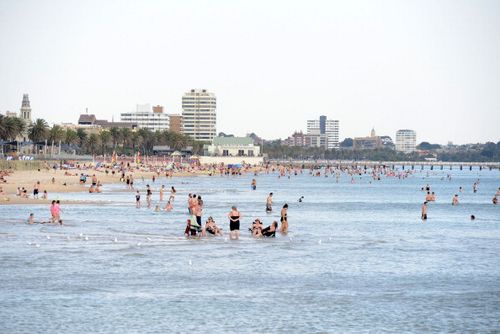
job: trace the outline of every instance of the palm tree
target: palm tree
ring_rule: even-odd
[[[123,147],[124,151],[125,150],[129,141],[131,137],[132,131],[128,128],[123,128],[119,131],[121,132],[121,136]]]
[[[113,149],[116,149],[117,144],[121,137],[121,133],[119,128],[113,127],[110,130],[111,140],[112,138]]]
[[[35,122],[30,125],[28,132],[28,137],[33,143],[41,142],[47,139],[48,135],[48,125],[46,121],[42,119],[36,119]]]
[[[85,141],[87,137],[87,132],[82,128],[78,128],[76,132],[76,134],[79,140],[79,144],[80,148],[83,148]]]
[[[111,138],[111,134],[110,131],[106,130],[102,130],[99,135],[101,143],[101,150],[103,155],[105,154],[105,150]]]
[[[96,150],[97,144],[98,146],[99,139],[98,135],[94,133],[93,133],[89,135],[86,143],[87,149],[92,155],[94,155]]]
[[[23,120],[17,117],[7,117],[1,116],[0,121],[0,138],[4,140],[14,140],[26,130],[26,126]]]
[[[65,135],[65,137],[64,142],[69,145],[74,144],[76,143],[79,137],[78,138],[77,133],[75,130],[71,129],[67,129]]]
[[[57,125],[53,125],[49,132],[49,142],[56,143],[63,140],[64,139],[66,134],[61,126]]]

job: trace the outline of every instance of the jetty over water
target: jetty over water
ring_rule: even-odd
[[[413,170],[417,169],[440,170],[448,169],[451,170],[455,169],[464,170],[478,170],[487,169],[491,170],[496,169],[500,170],[500,162],[457,162],[435,161],[364,161],[342,160],[268,160],[269,162],[282,164],[285,165],[299,165],[325,167],[327,166],[336,167],[350,167],[360,169],[366,169],[376,167],[390,167],[394,169],[398,168],[404,170],[408,169]]]

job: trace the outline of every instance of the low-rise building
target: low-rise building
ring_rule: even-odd
[[[163,106],[154,106],[151,110],[151,106],[148,104],[143,105],[137,105],[135,112],[121,113],[121,121],[127,123],[135,123],[140,128],[145,128],[153,131],[160,130],[158,131],[166,130],[170,130],[169,123],[169,115],[165,114]]]
[[[248,137],[215,137],[210,145],[204,145],[204,151],[205,155],[214,156],[247,156],[251,157],[260,155],[260,146],[254,145],[252,138]]]
[[[372,129],[371,132],[370,136],[366,137],[355,137],[353,140],[353,149],[359,149],[357,150],[368,149],[375,149],[382,148],[383,144],[381,137],[377,136],[374,129]]]

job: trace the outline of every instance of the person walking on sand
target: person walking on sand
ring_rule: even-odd
[[[232,206],[231,210],[228,214],[228,217],[230,221],[230,239],[235,240],[239,239],[240,220],[242,217],[236,206]]]
[[[33,197],[34,199],[38,199],[39,197],[39,193],[40,181],[37,181],[35,185],[34,184]]]

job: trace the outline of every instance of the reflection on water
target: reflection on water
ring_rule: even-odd
[[[97,199],[107,201],[106,205],[62,205],[65,227],[20,224],[33,211],[38,219],[48,219],[49,213],[47,206],[2,206],[0,232],[0,333],[30,332],[154,333],[177,332],[358,332],[362,331],[423,332],[491,332],[500,328],[500,207],[491,205],[491,199],[499,185],[499,171],[452,171],[452,180],[440,179],[451,171],[419,172],[405,180],[387,178],[371,183],[368,177],[357,178],[355,185],[345,176],[336,184],[335,178],[312,177],[307,174],[278,179],[276,175],[257,176],[257,191],[250,191],[251,175],[240,177],[210,177],[149,181],[157,191],[162,184],[178,189],[173,212],[156,212],[151,209],[134,207],[134,193],[122,191],[123,185],[105,186],[103,194],[53,194],[64,199]],[[235,203],[243,215],[241,240],[231,241],[227,237],[186,240],[183,236],[187,193],[200,193],[205,203],[204,218],[212,215],[227,234],[229,227],[226,214]],[[273,239],[253,240],[246,229],[254,218],[260,217],[266,225],[279,218],[279,208],[285,203],[289,204],[290,234]],[[429,205],[429,220],[424,224],[420,219],[420,208],[424,195],[419,189],[428,182],[438,196],[438,201]],[[265,213],[265,200],[268,192],[274,192],[275,210],[270,216]],[[458,207],[451,207],[451,196],[464,186]],[[479,193],[472,193],[472,184],[480,177]],[[146,182],[137,184],[144,191]],[[470,222],[470,213],[478,218]]]

